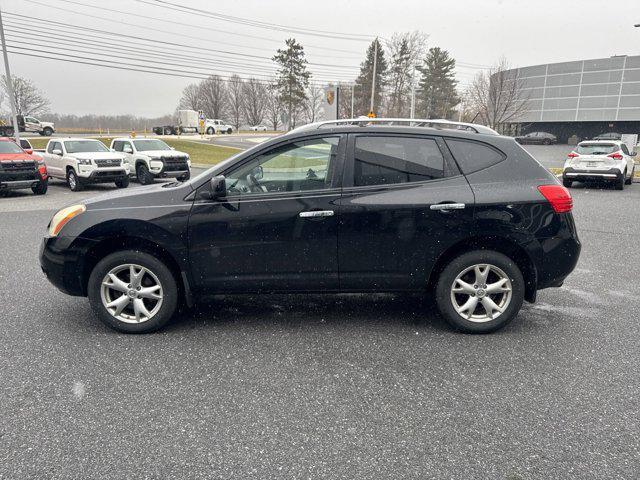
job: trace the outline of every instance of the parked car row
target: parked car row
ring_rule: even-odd
[[[144,185],[152,183],[159,178],[175,178],[181,182],[190,179],[191,162],[188,153],[177,151],[160,139],[134,138],[114,138],[109,149],[100,141],[93,138],[51,138],[45,149],[34,150],[27,139],[20,139],[20,146],[11,138],[0,138],[0,190],[31,188],[35,194],[46,194],[49,177],[64,180],[72,191],[80,191],[85,185],[101,183],[113,183],[119,188],[129,187],[130,179],[134,178]]]
[[[536,144],[549,145],[559,143],[556,135],[546,132],[537,131],[535,132],[531,132],[520,136],[516,136],[515,139],[519,144]],[[622,134],[615,132],[607,132],[596,136],[591,140],[622,140]]]

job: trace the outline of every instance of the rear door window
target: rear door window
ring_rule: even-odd
[[[486,144],[474,141],[450,138],[445,140],[453,156],[464,174],[469,174],[490,167],[503,161],[506,157],[502,152]]]
[[[384,185],[417,182],[437,179],[445,177],[445,165],[444,158],[434,138],[407,137],[375,135],[376,136],[356,136],[355,141],[353,172],[353,186]]]

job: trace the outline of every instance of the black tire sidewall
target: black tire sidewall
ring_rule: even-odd
[[[36,195],[43,195],[47,193],[48,187],[48,180],[41,180],[36,187],[32,187],[32,192]]]
[[[116,181],[115,183],[118,188],[126,188],[129,186],[130,180],[128,177],[125,177],[121,179]]]
[[[444,269],[440,275],[436,287],[436,300],[439,311],[446,321],[455,328],[466,333],[489,333],[504,327],[516,317],[523,303],[525,290],[524,280],[521,271],[513,260],[501,253],[489,250],[476,250],[461,255],[452,260]],[[464,319],[456,312],[450,299],[450,292],[451,286],[459,273],[470,266],[482,263],[490,264],[499,268],[509,276],[512,286],[512,296],[510,304],[502,314],[492,321],[481,323],[472,322]]]
[[[143,185],[147,185],[153,183],[154,180],[145,164],[139,164],[136,170],[136,174],[139,182]]]
[[[147,253],[128,250],[113,253],[107,256],[97,263],[90,275],[87,290],[89,301],[92,309],[98,318],[106,325],[118,331],[126,333],[147,333],[155,331],[161,328],[169,322],[175,313],[178,303],[178,289],[176,280],[167,266],[160,260]],[[157,276],[162,285],[163,293],[163,303],[159,311],[152,319],[142,323],[126,323],[118,320],[110,314],[102,304],[101,295],[101,282],[108,271],[115,267],[127,263],[134,263],[149,269]]]

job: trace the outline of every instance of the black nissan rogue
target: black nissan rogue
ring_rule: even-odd
[[[58,211],[51,220],[39,254],[43,271],[54,285],[69,295],[87,296],[96,315],[108,325],[123,332],[150,332],[168,323],[180,302],[190,305],[199,298],[217,294],[245,293],[420,292],[431,295],[443,317],[454,327],[465,332],[492,332],[515,318],[524,300],[533,302],[539,289],[560,286],[578,262],[580,246],[571,212],[573,202],[567,190],[514,140],[477,125],[436,122],[387,125],[370,121],[338,121],[305,126],[238,154],[185,183],[171,183],[111,193]]]

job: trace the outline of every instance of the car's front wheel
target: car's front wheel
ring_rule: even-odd
[[[48,180],[40,180],[37,185],[31,188],[32,192],[36,195],[43,195],[47,193],[48,189]]]
[[[74,192],[82,190],[82,186],[78,177],[74,170],[70,168],[67,173],[67,183],[71,191],[75,191]]]
[[[128,250],[110,254],[98,262],[91,273],[88,284],[88,296],[92,309],[102,322],[112,328],[125,333],[146,333],[160,329],[170,321],[176,310],[178,302],[178,289],[176,281],[170,269],[160,260],[146,253]]]
[[[140,184],[144,185],[148,185],[154,182],[155,178],[149,171],[146,165],[140,162],[136,169],[136,175]]]
[[[129,186],[130,182],[130,178],[127,176],[115,181],[115,184],[117,188],[126,188]]]
[[[524,281],[521,271],[512,259],[498,252],[487,250],[476,250],[461,255],[450,262],[440,274],[436,288],[436,299],[439,311],[448,323],[465,333],[488,333],[504,327],[519,313],[524,297]]]
[[[573,183],[573,181],[569,179],[563,178],[563,180],[562,182],[564,187],[569,188],[571,188]]]

